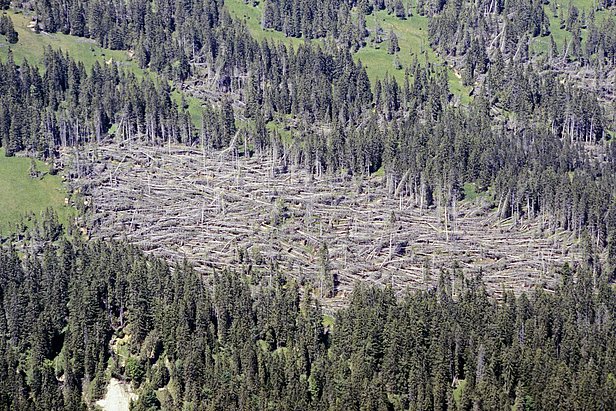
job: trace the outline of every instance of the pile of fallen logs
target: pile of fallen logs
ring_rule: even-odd
[[[88,231],[96,238],[125,239],[149,253],[177,262],[187,259],[204,273],[211,273],[213,267],[269,275],[274,271],[319,286],[323,269],[319,251],[325,243],[329,254],[328,269],[336,278],[337,298],[343,298],[357,280],[392,285],[396,290],[425,288],[435,284],[444,269],[451,275],[455,267],[466,276],[481,272],[490,292],[498,294],[504,289],[522,290],[544,284],[549,289],[558,281],[556,271],[559,265],[579,259],[574,236],[567,232],[544,233],[539,221],[516,222],[497,218],[496,212],[478,204],[461,202],[445,213],[437,208],[422,209],[410,199],[388,194],[380,179],[330,175],[319,178],[287,165],[284,158],[238,156],[235,150],[213,152],[187,147],[151,147],[110,144],[65,152],[63,161],[67,164],[71,189],[78,192],[91,207],[87,215]]]

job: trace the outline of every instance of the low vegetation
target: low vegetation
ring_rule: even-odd
[[[31,225],[34,217],[40,219],[42,213],[48,209],[52,209],[59,216],[59,220],[66,225],[74,214],[74,209],[67,205],[65,201],[67,195],[62,184],[62,177],[50,174],[50,167],[44,162],[23,157],[6,157],[4,148],[0,148],[0,233],[5,234],[16,231],[23,224],[27,226]]]
[[[68,54],[74,59],[82,63],[89,69],[96,62],[102,65],[108,62],[112,62],[132,72],[138,76],[144,76],[143,72],[125,51],[104,49],[99,46],[95,40],[77,37],[60,33],[35,32],[31,26],[32,16],[12,11],[6,12],[11,19],[19,36],[19,41],[12,45],[5,43],[0,47],[0,57],[5,60],[9,49],[13,52],[14,59],[19,65],[25,60],[32,64],[42,64],[45,48],[50,47]]]

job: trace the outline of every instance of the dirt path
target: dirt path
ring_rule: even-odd
[[[107,411],[129,411],[130,401],[137,399],[137,395],[132,392],[130,385],[122,382],[114,378],[112,378],[109,383],[107,388],[107,392],[104,398],[96,402],[96,405]]]

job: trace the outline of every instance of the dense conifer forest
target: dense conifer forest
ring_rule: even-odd
[[[123,244],[64,240],[51,215],[31,237],[39,246],[21,257],[14,248],[4,247],[0,253],[1,355],[0,405],[4,410],[83,410],[87,401],[102,396],[109,377],[129,380],[141,393],[134,410],[168,409],[385,410],[456,409],[611,409],[616,402],[616,322],[616,294],[604,278],[596,279],[585,269],[562,268],[562,283],[553,294],[540,290],[517,297],[509,291],[499,303],[488,298],[480,277],[464,279],[459,272],[442,272],[437,287],[396,297],[392,288],[378,289],[357,284],[347,307],[336,312],[335,324],[324,323],[322,306],[294,282],[278,277],[258,288],[252,280],[227,272],[217,273],[206,284],[188,265],[170,266]]]
[[[612,409],[616,408],[616,89],[616,9],[610,0],[596,2],[417,0],[274,0],[237,2],[218,0],[0,0],[0,147],[7,156],[31,156],[45,161],[67,181],[66,205],[76,207],[74,220],[61,224],[52,210],[0,236],[0,410],[91,410],[106,394],[110,379],[124,381],[134,394],[132,410],[375,410]],[[257,250],[239,250],[237,239],[225,238],[221,253],[236,253],[244,268],[211,264],[207,272],[198,271],[186,260],[160,258],[126,242],[97,236],[97,229],[125,217],[147,211],[118,202],[104,221],[92,199],[102,174],[111,193],[122,192],[117,174],[132,149],[157,147],[181,164],[189,154],[215,168],[236,167],[238,185],[243,172],[239,158],[274,164],[269,177],[290,180],[295,169],[319,181],[329,179],[362,192],[362,181],[376,180],[388,199],[399,199],[399,209],[384,210],[391,228],[404,205],[442,216],[445,242],[456,242],[454,221],[460,202],[520,230],[535,226],[538,239],[568,232],[579,249],[580,261],[551,261],[557,284],[533,284],[533,289],[503,289],[490,296],[480,269],[453,261],[447,266],[429,268],[439,274],[410,290],[358,282],[340,304],[329,258],[333,258],[322,235],[301,245],[281,242],[287,250],[302,246],[320,268],[298,278],[280,270],[274,256],[257,268]],[[46,47],[35,61],[28,61],[28,40],[61,34],[64,40],[88,44],[91,52],[122,51],[135,67],[111,59],[85,64],[83,56],[60,47]],[[272,243],[294,215],[278,194],[268,200],[273,210],[265,226],[272,228]],[[424,21],[420,52],[403,56],[409,36],[398,27],[411,28]],[[126,152],[97,171],[95,148],[113,144]],[[360,58],[382,52],[393,64],[381,74]],[[421,252],[405,242],[395,249],[389,236],[389,257]],[[217,220],[225,220],[225,193],[216,196]],[[165,161],[149,156],[150,167],[173,170]],[[236,18],[237,8],[259,16],[259,21]],[[133,180],[148,196],[153,182]],[[215,176],[205,173],[196,180],[205,187]],[[348,200],[343,196],[326,204],[333,209]],[[31,23],[25,28],[14,22],[25,15]],[[34,160],[30,178],[40,178]],[[156,242],[156,232],[140,244]],[[202,201],[200,225],[207,220]],[[429,254],[419,264],[429,265]]]

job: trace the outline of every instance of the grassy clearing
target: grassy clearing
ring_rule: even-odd
[[[389,14],[385,11],[379,11],[366,18],[367,27],[372,37],[378,24],[383,30],[386,37],[393,30],[398,38],[400,50],[395,56],[387,53],[388,44],[386,41],[379,44],[369,43],[355,54],[355,58],[361,60],[366,67],[368,75],[372,81],[383,78],[387,75],[393,76],[400,82],[404,81],[405,68],[410,67],[415,59],[420,63],[444,64],[429,45],[428,32],[428,18],[424,16],[414,15],[403,20]],[[462,103],[470,103],[470,87],[463,86],[460,78],[452,69],[448,69],[448,74],[450,89],[453,94],[460,97]],[[396,57],[403,68],[397,69],[393,66]]]
[[[278,134],[284,143],[289,143],[293,141],[293,135],[292,131],[285,129],[279,122],[275,121],[270,121],[266,126],[267,130],[271,133]]]
[[[560,20],[558,14],[562,8],[563,14],[566,17],[568,6],[566,5],[558,5],[558,11],[556,17],[551,10],[549,5],[544,6],[544,11],[550,22],[550,33],[558,47],[560,52],[562,53],[566,47],[566,44],[571,40],[571,33],[565,30],[560,28]],[[531,46],[535,53],[547,55],[549,53],[550,45],[550,39],[549,35],[544,37],[536,37],[531,42]],[[585,30],[582,30],[582,36],[584,40]]]
[[[67,226],[70,217],[74,215],[75,210],[65,204],[66,193],[63,188],[61,176],[48,174],[49,168],[46,164],[40,161],[36,161],[37,170],[42,174],[41,178],[30,178],[29,171],[31,159],[22,157],[5,157],[5,150],[0,147],[0,233],[10,232],[12,227],[24,214],[33,213],[38,216],[49,207],[55,210],[59,217],[60,222]]]
[[[171,97],[174,102],[180,106],[182,106],[182,97],[184,97],[184,103],[187,105],[179,108],[186,108],[190,116],[192,124],[197,128],[197,130],[201,129],[202,124],[203,106],[203,102],[197,98],[189,95],[183,94],[177,90],[173,90]]]
[[[330,328],[330,329],[334,327],[335,323],[335,318],[332,316],[325,314],[323,316],[322,325],[325,327]]]
[[[272,40],[278,42],[282,42],[290,46],[296,47],[301,44],[302,44],[303,40],[298,38],[288,37],[282,33],[271,29],[263,29],[261,25],[262,13],[264,1],[262,1],[256,6],[249,5],[244,3],[244,0],[225,0],[225,4],[232,17],[245,23],[251,34],[255,39],[260,41],[267,40]]]
[[[572,36],[570,32],[560,27],[560,12],[566,21],[568,14],[569,2],[558,2],[556,15],[555,16],[549,4],[544,6],[544,11],[550,22],[550,33],[558,47],[560,55],[564,52]],[[535,54],[548,55],[550,47],[550,36],[538,37],[531,40],[531,47]],[[579,9],[580,13],[585,12],[587,19],[590,10],[594,6],[594,2],[590,0],[573,0],[572,3]],[[595,11],[595,19],[597,26],[605,19],[611,18],[616,19],[616,15],[611,11],[605,10]],[[587,36],[587,29],[581,29],[582,47],[585,47],[585,43]]]
[[[492,187],[484,188],[478,186],[476,182],[467,182],[462,186],[463,192],[463,203],[475,203],[494,204],[494,195]]]
[[[61,50],[67,53],[74,59],[83,63],[87,68],[91,68],[97,60],[101,65],[112,59],[121,66],[129,70],[139,77],[143,77],[144,73],[125,51],[103,49],[94,40],[56,33],[56,34],[43,33],[37,34],[27,27],[31,20],[29,16],[8,10],[7,14],[11,17],[19,36],[18,44],[10,45],[16,64],[21,64],[24,60],[37,65],[41,65],[45,48],[49,47]],[[0,57],[5,60],[10,46],[3,37],[0,41]]]
[[[575,6],[579,9],[582,10],[586,10],[587,12],[598,3],[596,0],[570,0],[568,1],[562,1],[557,4],[561,5],[563,7],[568,7],[569,3],[573,4]]]
[[[403,67],[410,65],[415,57],[421,63],[425,62],[438,63],[439,59],[429,45],[428,36],[428,18],[420,16],[413,16],[403,20],[388,14],[384,11],[379,11],[366,18],[367,27],[372,37],[378,24],[384,30],[384,37],[387,37],[391,30],[395,32],[398,38],[400,50],[396,55]],[[400,82],[404,78],[404,69],[396,70],[393,63],[396,57],[387,53],[388,41],[378,44],[371,44],[370,42],[356,53],[356,57],[363,62],[371,78],[382,78],[387,74],[396,77]]]
[[[457,406],[459,407],[460,405],[462,394],[466,385],[466,380],[459,380],[458,383],[457,387],[454,389],[453,394],[454,400]]]
[[[477,193],[477,188],[475,183],[464,183],[463,189],[464,193],[464,199],[470,202],[474,201],[479,195],[478,191]]]

